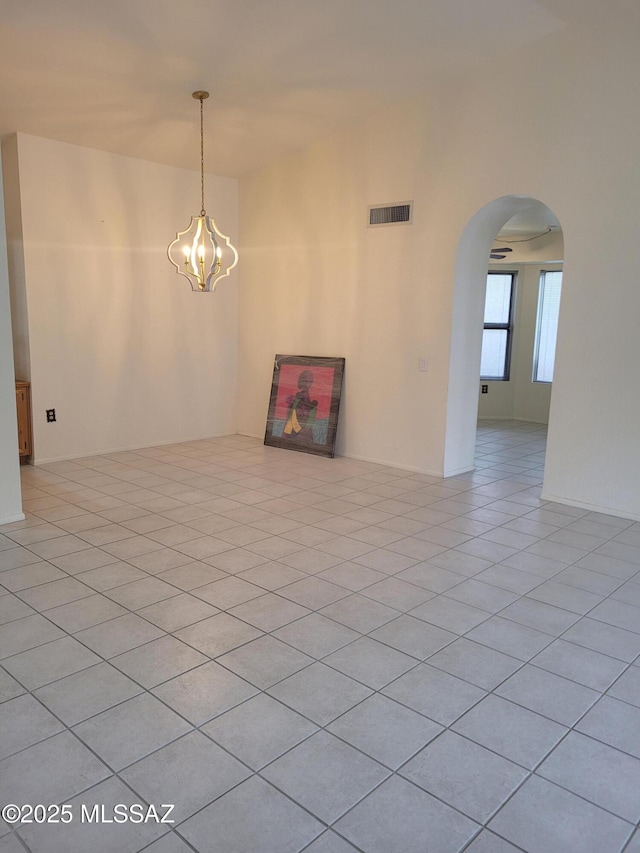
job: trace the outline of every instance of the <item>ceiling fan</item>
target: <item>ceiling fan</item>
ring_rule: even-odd
[[[505,254],[514,251],[508,247],[502,247],[500,248],[495,248],[491,250],[490,255],[490,259],[501,260],[507,255]]]

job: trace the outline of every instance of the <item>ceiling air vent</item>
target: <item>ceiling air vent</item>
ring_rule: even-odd
[[[382,206],[378,205],[369,207],[369,226],[380,226],[412,223],[412,202],[408,201]]]

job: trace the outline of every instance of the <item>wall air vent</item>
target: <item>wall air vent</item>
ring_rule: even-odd
[[[385,205],[375,205],[369,207],[369,226],[380,226],[404,224],[410,224],[412,220],[412,201],[407,201]]]

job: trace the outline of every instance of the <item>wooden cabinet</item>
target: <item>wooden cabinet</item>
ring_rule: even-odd
[[[30,389],[30,383],[25,381],[16,380],[16,404],[17,410],[18,432],[19,453],[21,460],[32,455],[32,429],[31,412]]]

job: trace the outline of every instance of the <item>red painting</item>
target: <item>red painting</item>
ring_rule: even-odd
[[[301,386],[307,390],[310,397],[317,400],[317,419],[329,418],[335,369],[331,367],[302,368],[298,365],[286,364],[281,367],[278,389],[275,418],[286,418],[288,410],[293,398],[302,390]]]
[[[329,456],[334,456],[338,413],[344,367],[344,358],[338,358],[276,355],[265,441],[267,445]]]

